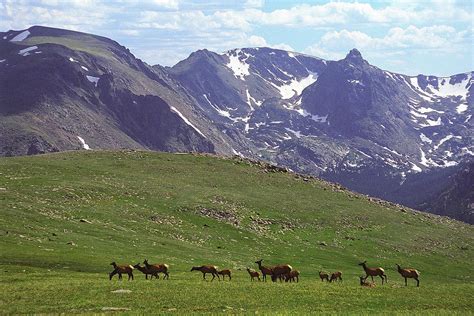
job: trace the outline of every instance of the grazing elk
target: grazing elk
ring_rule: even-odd
[[[260,280],[261,282],[260,277],[260,276],[259,272],[252,270],[248,268],[247,267],[247,272],[248,272],[251,278],[251,281],[254,281],[254,278],[257,278],[259,282]]]
[[[120,281],[122,278],[122,274],[127,274],[128,276],[128,280],[132,279],[133,280],[134,278],[133,273],[134,267],[131,265],[124,265],[120,266],[118,265],[114,262],[113,262],[109,265],[111,265],[115,268],[114,269],[109,275],[109,280],[111,280],[114,275],[117,274]]]
[[[407,287],[407,278],[412,278],[416,280],[417,282],[417,287],[419,287],[419,278],[420,274],[416,269],[408,268],[402,269],[399,264],[396,264],[397,268],[398,271],[405,280],[405,284]]]
[[[217,275],[218,280],[220,280],[219,275],[217,269],[217,267],[213,265],[203,265],[205,266],[192,267],[191,271],[199,271],[203,273],[203,279],[206,280],[205,276],[206,276],[207,273],[211,273],[213,277],[211,280],[212,281],[214,280]]]
[[[218,274],[222,275],[222,280],[224,280],[226,275],[228,276],[230,282],[231,278],[231,270],[229,269],[224,269],[220,271],[218,271]]]
[[[286,274],[284,275],[285,281],[286,282],[299,282],[299,278],[300,272],[297,270],[293,270]]]
[[[154,275],[157,280],[159,277],[157,272],[150,270],[152,269],[147,269],[145,265],[145,267],[140,266],[140,263],[138,263],[132,267],[138,270],[144,274],[145,274],[145,278],[148,279],[148,275],[151,275],[150,279],[152,279]]]
[[[370,282],[366,282],[367,277],[362,276],[358,277],[360,278],[360,285],[366,287],[374,287],[377,285],[373,282],[369,283]]]
[[[324,282],[325,279],[328,283],[329,281],[329,275],[327,273],[320,271],[319,272],[319,276],[322,282]]]
[[[367,280],[368,276],[371,276],[373,282],[373,277],[375,276],[379,276],[382,280],[382,286],[384,283],[384,279],[385,277],[385,282],[388,283],[387,277],[383,268],[379,267],[375,268],[371,268],[367,267],[366,262],[366,261],[363,262],[358,264],[361,266],[362,266],[366,274],[365,280],[366,278]]]
[[[266,276],[268,275],[272,276],[272,269],[268,267],[262,265],[263,258],[259,260],[254,263],[258,264],[258,266],[262,274],[263,281],[267,282],[266,281]]]
[[[169,272],[168,274],[169,265],[165,264],[149,264],[147,259],[145,259],[143,263],[144,264],[146,269],[157,274],[160,273],[164,273],[165,277],[164,275],[163,279],[169,279]]]
[[[329,282],[340,280],[338,281],[342,281],[342,273],[341,271],[337,271],[333,273],[332,272]]]

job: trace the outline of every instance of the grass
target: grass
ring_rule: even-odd
[[[324,182],[279,172],[266,172],[264,167],[239,160],[204,156],[131,151],[113,152],[82,151],[29,157],[0,158],[0,267],[1,310],[5,313],[63,313],[104,312],[109,307],[128,308],[131,312],[212,313],[225,311],[241,313],[366,313],[370,312],[429,313],[469,313],[474,307],[471,298],[474,288],[472,262],[474,258],[472,247],[474,236],[472,226],[444,218],[403,209],[397,206],[374,201]],[[146,281],[138,270],[134,282],[107,280],[111,261],[132,264],[142,262],[146,257],[152,262],[167,262],[170,266],[170,280]],[[299,284],[250,283],[245,267],[257,268],[253,261],[264,257],[264,264],[288,263],[302,272]],[[363,270],[356,264],[367,259],[369,265],[385,267],[390,283],[371,289],[361,288],[357,281]],[[234,270],[232,282],[204,282],[199,272],[189,272],[192,265],[213,264]],[[406,288],[395,269],[395,262],[421,270],[421,287],[416,289],[413,279]],[[343,272],[343,284],[322,284],[317,275],[319,270]],[[131,293],[112,293],[118,289],[128,289]]]

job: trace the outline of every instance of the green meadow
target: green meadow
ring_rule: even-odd
[[[100,313],[113,312],[142,313],[266,313],[287,314],[332,313],[352,314],[383,313],[418,314],[472,313],[474,287],[473,250],[474,230],[471,225],[419,212],[350,192],[336,185],[236,158],[224,158],[205,155],[160,153],[140,151],[77,151],[28,157],[0,158],[0,269],[0,313]],[[112,261],[122,264],[142,263],[145,258],[154,263],[167,263],[170,267],[170,280],[146,280],[142,272],[134,271],[134,281],[108,279]],[[264,265],[287,263],[301,272],[300,283],[251,282],[246,268],[258,269],[255,260],[264,258]],[[364,274],[358,263],[365,260],[372,266],[384,267],[389,283],[382,286],[379,278],[374,289],[359,286],[359,276]],[[233,281],[203,281],[201,272],[190,272],[191,266],[212,264],[233,270]],[[421,271],[420,288],[410,279],[407,288],[396,270],[396,263]],[[343,282],[329,283],[320,281],[317,273],[343,271]]]

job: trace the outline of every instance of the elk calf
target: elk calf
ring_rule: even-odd
[[[342,273],[341,271],[337,271],[333,273],[332,272],[329,282],[340,280],[338,281],[342,281]]]
[[[133,273],[134,267],[131,265],[124,265],[120,266],[118,265],[114,262],[113,262],[109,265],[111,265],[115,268],[114,269],[109,275],[109,280],[111,280],[114,275],[117,274],[118,274],[120,281],[122,278],[122,274],[127,274],[128,276],[128,280],[132,279],[133,280],[134,278]]]
[[[329,275],[327,273],[320,271],[319,272],[319,276],[322,282],[324,282],[325,279],[328,283],[329,281]]]
[[[231,280],[231,270],[229,269],[223,269],[225,270],[218,271],[218,274],[222,275],[222,279],[224,280],[226,275],[228,276],[229,280]]]
[[[365,277],[363,276],[358,277],[360,278],[360,285],[366,287],[374,287],[377,285],[373,282],[370,283],[366,282],[366,280],[367,277],[363,278]]]
[[[256,271],[252,270],[248,268],[247,267],[247,272],[248,272],[251,278],[251,281],[254,281],[254,278],[257,278],[259,282],[260,281],[261,281],[259,276],[261,275]]]
[[[293,270],[286,274],[285,275],[285,282],[299,282],[299,278],[300,272],[297,270]]]

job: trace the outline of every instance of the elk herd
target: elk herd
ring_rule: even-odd
[[[251,281],[266,281],[268,276],[272,281],[299,282],[300,272],[288,264],[284,264],[272,266],[266,266],[262,265],[263,259],[255,261],[260,272],[246,267]],[[113,271],[109,273],[110,281],[117,273],[119,279],[122,279],[122,274],[128,274],[128,280],[134,279],[133,272],[136,269],[145,274],[146,280],[150,274],[150,279],[154,278],[159,279],[160,272],[164,274],[163,279],[169,279],[169,265],[165,264],[150,264],[146,258],[141,267],[140,263],[133,265],[118,265],[114,262],[110,263],[113,267]],[[364,269],[365,276],[359,276],[360,285],[364,287],[375,287],[374,276],[380,277],[382,281],[382,285],[388,282],[387,276],[384,269],[380,267],[368,267],[366,261],[358,264]],[[193,266],[190,271],[201,271],[204,280],[206,280],[206,274],[212,274],[211,282],[217,277],[219,281],[221,275],[223,281],[227,275],[229,282],[232,278],[232,273],[230,269],[225,269],[219,270],[217,266],[213,265],[205,265],[201,266]],[[417,283],[417,287],[419,287],[419,278],[420,274],[416,269],[408,268],[403,268],[398,264],[396,264],[398,273],[405,279],[405,286],[407,286],[407,278],[413,278]],[[326,281],[330,283],[338,281],[342,282],[342,271],[337,271],[330,274],[319,270],[319,276],[322,282]],[[372,282],[366,282],[370,275]]]

